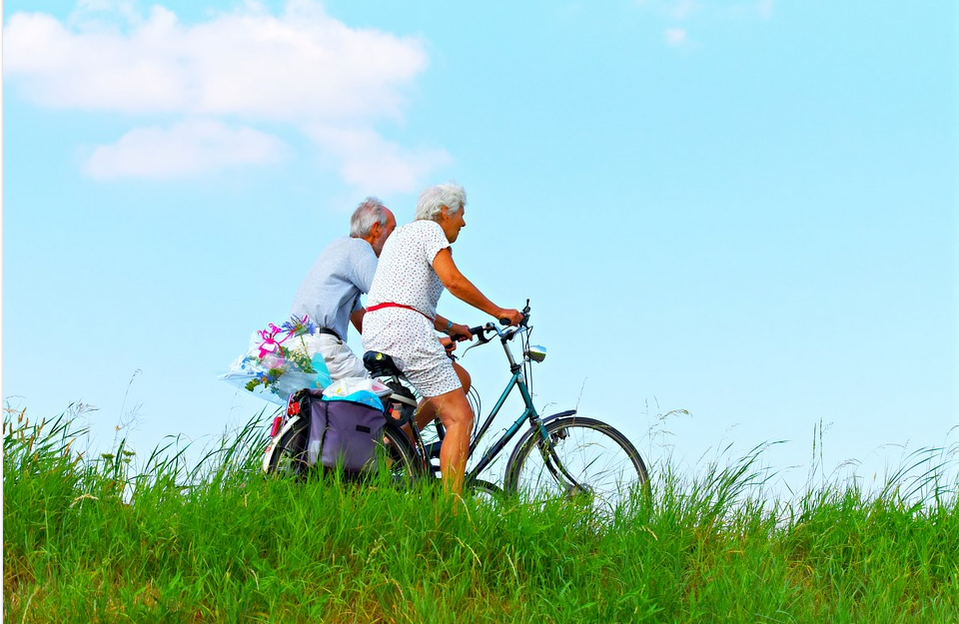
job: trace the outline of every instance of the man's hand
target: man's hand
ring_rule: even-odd
[[[456,343],[451,338],[447,337],[440,337],[440,342],[446,351],[447,355],[452,356],[452,352],[456,350]]]

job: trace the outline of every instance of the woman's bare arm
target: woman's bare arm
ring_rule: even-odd
[[[455,296],[466,303],[498,319],[508,318],[511,324],[517,324],[522,320],[522,315],[518,310],[501,308],[488,299],[476,286],[461,273],[454,263],[450,249],[446,248],[437,253],[433,261],[433,267],[442,284]]]

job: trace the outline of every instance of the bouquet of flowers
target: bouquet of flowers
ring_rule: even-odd
[[[246,353],[235,361],[230,371],[219,377],[224,381],[245,389],[271,402],[285,406],[289,396],[301,388],[324,388],[330,385],[330,375],[321,354],[309,355],[304,337],[316,333],[317,328],[306,316],[300,318],[294,317],[280,326],[270,323],[267,328],[253,333],[250,346]]]

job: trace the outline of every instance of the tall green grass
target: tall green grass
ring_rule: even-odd
[[[115,452],[94,458],[80,456],[70,445],[80,435],[66,418],[32,424],[20,413],[4,418],[3,528],[4,620],[10,622],[910,622],[955,622],[959,613],[959,507],[956,483],[943,482],[952,455],[931,450],[919,455],[919,483],[893,479],[877,493],[866,493],[855,483],[821,486],[786,503],[765,495],[760,447],[739,460],[710,464],[701,475],[681,475],[659,465],[650,487],[611,518],[598,518],[573,501],[523,502],[446,498],[438,487],[402,492],[383,482],[362,487],[324,478],[301,482],[263,478],[257,470],[264,433],[251,423],[189,470],[172,447],[160,448],[140,463],[120,441]]]

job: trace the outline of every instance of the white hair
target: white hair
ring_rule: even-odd
[[[415,220],[430,220],[437,221],[441,215],[442,207],[447,206],[449,215],[458,214],[466,205],[466,194],[463,187],[453,182],[428,187],[422,191],[417,202],[415,216]]]
[[[350,236],[354,238],[363,238],[369,235],[374,225],[378,223],[384,227],[388,219],[386,206],[376,197],[370,196],[358,205],[351,217],[351,223]]]

